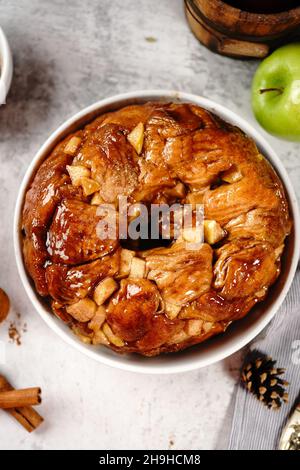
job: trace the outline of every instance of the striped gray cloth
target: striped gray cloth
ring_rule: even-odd
[[[286,368],[286,372],[282,377],[290,383],[288,387],[289,397],[289,404],[283,404],[280,410],[271,410],[262,404],[251,394],[239,385],[237,385],[236,397],[234,407],[232,426],[229,444],[229,449],[236,450],[268,450],[277,449],[282,430],[293,408],[300,400],[300,272],[299,267],[290,290],[282,306],[269,326],[250,344],[250,352],[256,350],[270,356],[277,361],[276,366]]]

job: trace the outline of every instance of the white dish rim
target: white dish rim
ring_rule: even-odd
[[[13,71],[13,63],[12,56],[9,44],[7,38],[4,33],[3,29],[0,26],[0,62],[1,60],[0,67],[0,90],[3,89],[4,91],[4,98],[5,100],[11,85]],[[3,104],[5,103],[0,103],[0,105]]]

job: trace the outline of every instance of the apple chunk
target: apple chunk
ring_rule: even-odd
[[[92,199],[90,203],[92,204],[90,205],[100,205],[104,203],[104,201],[99,192],[95,192],[97,193],[94,193]]]
[[[106,317],[106,311],[104,307],[103,306],[99,306],[97,309],[95,314],[90,321],[88,325],[89,328],[95,332],[99,330],[105,321]]]
[[[131,268],[132,261],[135,255],[135,252],[131,250],[126,249],[122,249],[121,251],[120,258],[120,263],[119,276],[120,278],[128,276],[130,272]]]
[[[179,182],[174,187],[165,189],[164,194],[166,196],[168,196],[178,198],[183,198],[186,194],[186,189],[183,183]]]
[[[79,328],[75,325],[73,325],[72,328],[73,333],[84,343],[87,344],[91,344],[92,340],[92,338],[90,336],[86,335],[83,334],[80,328]]]
[[[192,227],[188,228],[185,228],[182,233],[182,236],[183,238],[186,242],[194,244],[201,243],[203,242],[203,235],[202,231],[200,227]]]
[[[224,181],[228,183],[233,183],[237,182],[241,180],[243,176],[241,172],[235,167],[234,167],[222,173],[221,178]]]
[[[88,178],[90,175],[90,170],[84,166],[80,165],[67,165],[66,167],[70,177],[73,186],[80,186],[82,178]]]
[[[173,304],[169,302],[166,302],[165,305],[165,309],[167,317],[171,320],[175,319],[178,315],[181,310],[182,306],[180,305]]]
[[[93,298],[97,305],[103,305],[105,301],[109,298],[118,287],[118,285],[114,279],[110,277],[107,277],[98,284],[95,289]]]
[[[66,154],[73,155],[75,154],[78,148],[81,143],[81,138],[77,136],[73,136],[67,143],[64,149],[64,151]]]
[[[129,275],[130,278],[144,278],[146,273],[146,262],[143,260],[139,258],[135,257],[133,257],[131,263],[131,267]]]
[[[144,125],[141,121],[128,135],[127,138],[130,143],[134,148],[138,155],[140,155],[141,154],[144,140]]]
[[[102,330],[99,330],[95,332],[93,337],[92,340],[92,344],[95,345],[100,345],[100,344],[104,345],[108,345],[110,344],[108,339],[105,335]]]
[[[102,329],[103,331],[103,332],[109,341],[111,343],[118,347],[120,347],[124,346],[124,341],[116,335],[113,332],[108,323],[105,323]]]
[[[86,298],[79,300],[77,303],[70,305],[66,308],[67,313],[68,313],[79,322],[86,322],[90,320],[95,314],[96,310],[96,306],[95,302],[91,299],[87,298]]]
[[[100,187],[99,183],[92,179],[87,177],[82,177],[81,180],[81,184],[85,196],[88,196],[98,191],[99,191]]]
[[[204,223],[204,238],[206,242],[210,244],[214,244],[218,242],[223,238],[225,237],[226,233],[222,228],[218,222],[214,220],[205,220]]]
[[[200,334],[202,329],[203,323],[203,321],[198,319],[193,319],[188,321],[188,334],[191,336],[196,336]]]

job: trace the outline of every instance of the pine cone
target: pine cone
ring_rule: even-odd
[[[281,379],[279,376],[285,372],[285,369],[275,367],[276,362],[270,357],[257,356],[257,358],[244,366],[242,372],[242,380],[247,390],[254,394],[255,396],[269,408],[276,409],[280,408],[282,403],[288,401],[288,393],[286,392],[284,387],[288,385],[287,381]]]

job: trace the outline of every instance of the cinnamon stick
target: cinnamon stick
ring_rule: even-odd
[[[37,387],[33,387],[35,388],[30,388],[17,390],[3,391],[0,390],[0,409],[8,409],[17,407],[21,407],[32,406],[37,405],[41,403],[41,389]]]
[[[29,433],[33,431],[44,421],[43,417],[38,414],[31,406],[25,407],[17,407],[3,410],[16,419]],[[5,377],[0,375],[0,391],[4,392],[14,390],[10,383],[7,381]]]

